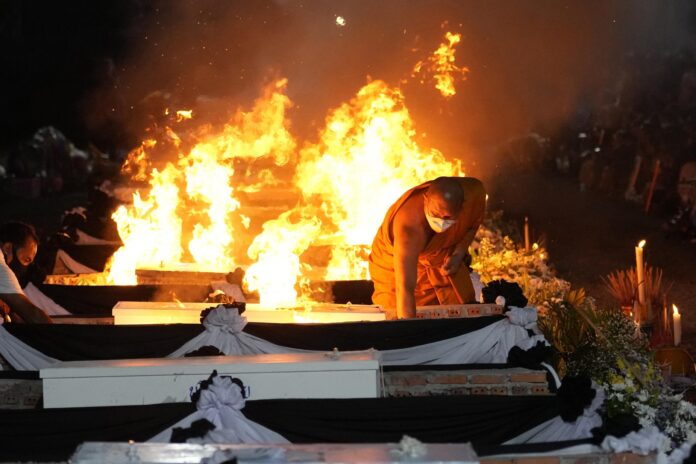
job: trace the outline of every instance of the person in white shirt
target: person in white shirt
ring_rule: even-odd
[[[0,299],[9,307],[11,320],[16,322],[37,323],[52,323],[50,317],[28,299],[24,293],[17,278],[17,274],[22,272],[35,258],[38,248],[38,238],[34,230],[30,225],[19,222],[8,222],[0,226]]]

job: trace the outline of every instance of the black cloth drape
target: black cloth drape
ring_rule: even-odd
[[[450,319],[384,321],[328,324],[285,324],[249,323],[245,329],[246,332],[280,345],[313,350],[331,350],[335,347],[343,351],[374,348],[380,350],[410,347],[455,337],[462,334],[478,330],[504,318],[504,316],[491,316],[489,317]]]
[[[279,433],[295,443],[329,442],[360,443],[398,442],[405,433],[424,442],[441,443],[471,442],[485,444],[500,444],[557,415],[554,396],[442,396],[431,397],[364,399],[305,400],[288,401],[272,400],[249,401],[243,412],[249,418]]]
[[[398,442],[405,433],[425,442],[440,443],[473,442],[475,447],[485,447],[489,453],[493,447],[557,415],[554,396],[462,396],[458,397],[435,397],[364,399],[270,400],[249,401],[243,411],[246,417],[279,433],[294,443],[361,443]],[[194,405],[189,403],[141,406],[76,408],[43,410],[0,410],[0,435],[4,438],[0,452],[5,460],[64,460],[70,456],[78,444],[87,441],[145,441],[194,411]]]
[[[488,317],[455,319],[386,321],[325,324],[291,324],[249,323],[243,331],[279,345],[303,349],[330,351],[335,347],[342,351],[359,350],[373,348],[380,350],[401,348],[420,345],[450,338],[479,329],[500,320],[505,316],[490,316]],[[47,355],[64,361],[77,360],[122,359],[158,357],[164,357],[203,331],[203,326],[186,324],[118,326],[98,325],[54,325],[4,324],[9,332],[29,345]]]
[[[3,438],[0,447],[0,456],[2,461],[64,461],[70,457],[78,445],[86,441],[144,441],[195,411],[195,406],[190,403],[138,406],[73,408],[65,409],[13,410],[0,410],[0,434]]]
[[[150,358],[161,358],[176,350],[189,340],[203,331],[203,325],[122,326],[96,325],[49,325],[5,324],[4,327],[15,336],[46,355],[63,361]]]
[[[203,302],[212,291],[211,286],[201,285],[148,285],[126,286],[78,286],[39,284],[38,288],[57,303],[73,314],[110,315],[113,307],[118,301],[172,301],[175,297],[181,301],[198,302]]]

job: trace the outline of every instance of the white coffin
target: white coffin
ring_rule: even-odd
[[[312,311],[267,308],[260,305],[247,303],[243,315],[250,322],[285,323],[327,323],[369,321],[385,321],[385,315],[377,305],[349,305],[317,304],[312,307]],[[112,310],[115,325],[164,324],[178,323],[191,324],[200,324],[200,311],[217,305],[213,303],[141,302],[123,301],[117,303]]]
[[[404,453],[400,444],[337,444],[235,445],[217,444],[213,445],[144,443],[111,443],[87,442],[79,446],[69,461],[74,464],[130,464],[136,462],[142,464],[165,464],[200,463],[203,458],[210,458],[217,452],[227,452],[236,457],[239,463],[294,463],[299,464],[340,463],[385,464],[390,463],[475,464],[480,463],[473,448],[469,443],[457,444],[425,444],[422,453],[415,458]]]
[[[380,366],[375,351],[349,354],[341,354],[336,360],[330,353],[284,354],[273,354],[242,356],[225,356],[166,359],[162,358],[148,359],[62,362],[40,371],[40,376],[43,380],[43,399],[45,408],[157,404],[190,401],[190,394],[199,381],[205,380],[215,370],[220,374],[239,378],[247,388],[248,399],[315,398],[370,398],[379,397],[381,392]]]

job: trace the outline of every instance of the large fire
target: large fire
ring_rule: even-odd
[[[150,188],[134,193],[132,204],[119,207],[113,215],[123,243],[110,264],[109,279],[116,284],[135,284],[137,268],[171,268],[182,262],[196,263],[201,269],[226,272],[247,264],[245,283],[249,290],[258,292],[262,306],[291,307],[302,303],[304,283],[312,279],[348,280],[368,278],[366,257],[372,240],[387,209],[407,188],[441,175],[463,175],[460,161],[449,162],[440,151],[419,147],[416,131],[401,90],[377,79],[368,83],[349,101],[330,112],[316,142],[306,142],[299,150],[290,129],[287,111],[292,105],[285,92],[288,81],[282,78],[268,85],[249,111],[240,110],[219,130],[208,124],[180,136],[169,127],[164,133],[176,161],[158,165],[150,154],[160,145],[152,139],[131,153],[125,167],[137,180],[147,180]],[[190,125],[195,114],[181,110],[175,113],[177,122]],[[270,200],[259,206],[249,199],[265,193]],[[448,35],[450,49],[457,43]]]
[[[148,158],[147,152],[157,146],[156,142],[148,141],[132,152],[123,167],[131,169],[136,180],[149,179],[150,189],[146,192],[136,192],[132,204],[119,207],[113,215],[124,245],[114,255],[109,266],[109,281],[122,285],[136,284],[136,268],[165,268],[175,266],[183,260],[185,231],[189,233],[187,249],[191,257],[185,260],[193,262],[208,270],[231,270],[235,264],[233,249],[235,222],[244,227],[246,221],[239,211],[239,202],[235,197],[235,190],[245,185],[233,186],[234,161],[270,157],[279,165],[286,163],[295,149],[295,142],[287,127],[288,123],[285,113],[291,101],[283,94],[288,81],[281,79],[266,87],[250,112],[239,111],[217,134],[208,126],[200,127],[193,136],[192,147],[186,152],[181,152],[182,141],[169,127],[165,133],[176,153],[177,164],[169,163],[161,171],[155,168],[147,172],[152,163]]]

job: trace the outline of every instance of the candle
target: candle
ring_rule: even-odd
[[[673,312],[673,325],[674,345],[679,346],[681,342],[682,331],[681,322],[681,316],[676,305],[672,304]]]
[[[529,252],[530,250],[530,245],[529,226],[528,217],[525,217],[524,228],[525,252]]]
[[[645,272],[643,257],[643,248],[646,242],[645,240],[641,240],[635,249],[636,261],[636,272],[638,292],[638,300],[641,305],[645,305],[646,300],[645,295]]]

